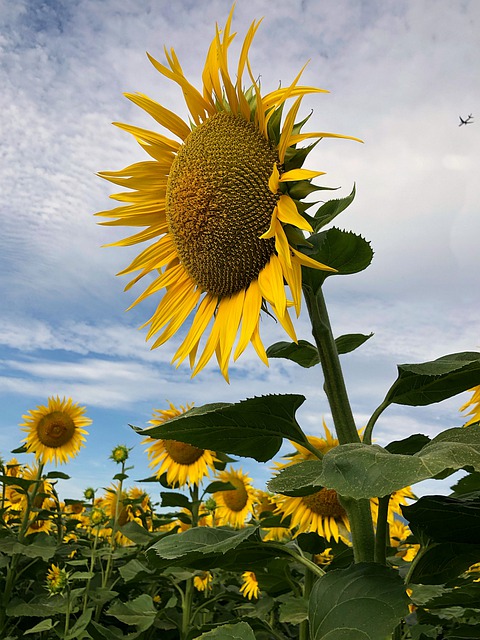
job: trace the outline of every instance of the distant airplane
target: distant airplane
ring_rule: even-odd
[[[460,123],[458,126],[466,125],[468,124],[472,124],[473,122],[472,117],[473,119],[473,115],[471,114],[469,114],[466,119],[463,119],[460,115],[459,117],[461,122]]]

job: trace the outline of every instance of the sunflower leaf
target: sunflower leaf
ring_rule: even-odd
[[[206,640],[210,639],[215,640],[255,640],[255,635],[250,625],[245,622],[240,622],[233,624],[228,624],[220,626],[199,636],[199,640],[203,638]]]
[[[298,343],[284,341],[278,342],[268,347],[266,352],[268,357],[275,358],[284,358],[295,362],[305,368],[309,368],[319,363],[320,361],[317,348],[312,344],[305,340],[299,340]]]
[[[304,248],[303,252],[311,258],[336,269],[335,273],[314,269],[307,267],[302,267],[302,281],[315,292],[319,290],[328,276],[337,275],[347,275],[357,273],[367,268],[373,259],[373,251],[369,242],[359,235],[333,227],[325,231],[308,236],[308,242],[313,246]]]
[[[335,339],[335,343],[337,350],[338,354],[341,355],[352,352],[358,348],[374,335],[372,332],[368,335],[356,333],[358,334],[346,334],[339,337]]]
[[[410,578],[410,583],[431,584],[438,584],[442,585],[451,579],[455,578],[468,569],[474,563],[478,562],[479,552],[478,544],[464,544],[449,542],[447,543],[434,543],[426,549],[418,560],[416,559],[415,566]]]
[[[416,535],[419,530],[436,542],[453,542],[473,544],[480,540],[480,503],[479,499],[457,498],[446,496],[423,496],[416,503],[409,506],[402,506],[402,513],[409,523],[412,530]],[[449,523],[448,527],[444,526],[447,521]]]
[[[305,443],[305,437],[295,418],[295,412],[305,400],[304,396],[292,394],[255,397],[236,403],[210,404],[192,408],[187,412],[160,425],[143,430],[140,435],[161,439],[171,439],[190,444],[200,448],[254,458],[260,462],[268,461],[279,451],[284,437],[299,443]]]
[[[386,395],[385,402],[389,404],[393,403],[411,406],[424,406],[442,401],[480,384],[480,352],[461,352],[441,357],[433,361],[417,364],[406,364],[398,365],[398,377]]]
[[[314,230],[317,231],[333,220],[338,215],[346,209],[354,200],[356,192],[355,183],[349,196],[339,199],[333,199],[328,201],[319,208],[315,214],[315,221]]]
[[[389,637],[401,618],[408,614],[408,600],[403,582],[396,571],[376,563],[359,563],[347,569],[331,571],[318,579],[312,590],[309,606],[309,616],[312,640],[342,638],[342,640],[374,640]]]
[[[446,470],[456,470],[467,466],[480,471],[480,425],[472,425],[467,428],[454,428],[441,433],[414,454],[395,454],[377,445],[354,443],[337,446],[326,453],[321,461],[305,461],[284,469],[268,483],[269,490],[288,495],[308,495],[322,486],[336,490],[339,494],[357,499],[383,496],[425,479],[433,477]]]
[[[150,595],[142,594],[133,600],[126,603],[118,602],[111,605],[106,614],[115,618],[121,622],[130,625],[134,625],[140,630],[144,631],[150,627],[153,623],[157,614],[157,611]]]

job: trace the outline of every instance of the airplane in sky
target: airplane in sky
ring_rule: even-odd
[[[473,115],[471,114],[466,117],[465,119],[460,116],[459,115],[460,120],[460,124],[458,126],[466,125],[468,124],[472,124],[473,122],[472,117],[473,119]]]

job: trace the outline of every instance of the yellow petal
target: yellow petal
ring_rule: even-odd
[[[278,182],[283,182],[303,180],[309,180],[319,176],[325,174],[325,172],[321,172],[304,169],[294,169],[283,173]]]
[[[234,355],[234,361],[242,354],[248,344],[252,339],[255,329],[258,323],[261,309],[262,297],[259,285],[257,280],[251,282],[245,294],[244,306],[240,336]]]
[[[270,225],[267,231],[260,236],[260,239],[266,239],[274,237],[276,228],[278,211],[278,207],[276,206],[273,211],[271,220]]]
[[[213,316],[218,303],[217,297],[207,294],[202,301],[196,313],[191,326],[187,334],[179,348],[172,359],[172,363],[178,360],[177,367],[179,366],[186,356],[194,351],[193,360],[196,353],[200,339],[207,327]]]
[[[290,247],[295,256],[299,259],[300,263],[305,266],[321,270],[329,271],[335,273],[338,271],[333,268],[323,264],[315,260],[296,250],[292,247]]]
[[[307,139],[316,138],[331,138],[346,139],[355,141],[363,143],[363,140],[355,137],[338,134],[323,132],[311,132],[313,133],[308,133],[291,135],[290,137],[288,146],[292,146],[301,142]]]
[[[279,189],[279,176],[280,176],[278,168],[276,162],[273,167],[271,176],[270,176],[268,184],[270,190],[273,194],[277,194],[277,193]]]
[[[306,220],[299,214],[296,206],[292,199],[287,195],[281,195],[277,204],[277,216],[280,221],[284,223],[293,225],[300,229],[307,230],[305,231],[314,232],[308,221]]]
[[[191,129],[178,115],[162,106],[159,103],[140,93],[133,94],[129,93],[123,94],[130,100],[139,106],[148,113],[161,125],[167,128],[173,133],[183,140],[191,133]]]
[[[283,278],[283,274],[280,263],[277,256],[273,255],[267,264],[259,274],[258,281],[262,295],[270,304],[276,308],[282,316],[286,311],[286,298]]]
[[[302,96],[300,96],[294,103],[290,109],[285,119],[280,137],[278,148],[278,152],[280,163],[284,163],[285,157],[286,149],[291,145],[290,140],[296,116],[302,100]]]

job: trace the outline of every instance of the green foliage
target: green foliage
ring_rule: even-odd
[[[267,356],[271,358],[284,358],[295,362],[306,369],[320,363],[319,355],[316,346],[304,340],[299,340],[298,343],[282,341],[271,345],[267,350]],[[363,334],[347,334],[337,338],[335,341],[337,351],[339,355],[351,352],[359,347],[374,334],[365,335]]]
[[[305,437],[295,418],[295,413],[305,399],[302,395],[286,394],[284,395],[273,395],[251,398],[238,403],[210,404],[194,408],[164,424],[141,431],[141,435],[149,436],[153,438],[171,439],[188,443],[201,448],[215,450],[247,457],[251,457],[260,462],[268,461],[279,451],[284,437],[300,443],[305,442]]]
[[[240,623],[223,625],[211,631],[205,633],[200,636],[200,638],[216,640],[255,640],[255,636],[250,625],[245,622],[238,622]]]
[[[398,377],[386,395],[385,402],[389,404],[393,403],[414,406],[424,406],[442,401],[480,384],[480,353],[474,352],[461,352],[444,356],[433,361],[417,364],[408,364],[398,365]]]
[[[408,601],[403,583],[396,572],[378,564],[360,563],[349,569],[331,571],[317,581],[311,593],[309,612],[312,640],[330,639],[335,640],[378,640],[393,632],[400,619],[408,613],[407,603]]]

